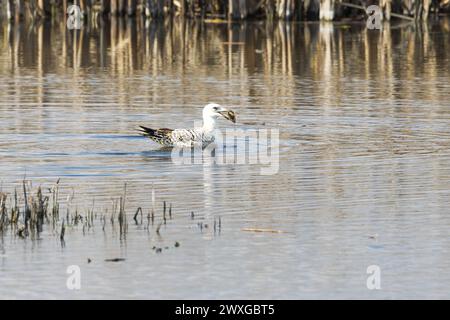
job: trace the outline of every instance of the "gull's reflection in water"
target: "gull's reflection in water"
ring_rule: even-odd
[[[167,161],[169,160],[170,161],[172,157],[172,148],[165,147],[157,149],[143,151],[140,153],[144,161],[150,161],[154,159]]]
[[[202,155],[203,177],[204,209],[207,218],[211,221],[218,218],[223,210],[223,204],[221,198],[223,195],[221,191],[222,187],[226,185],[229,175],[231,167],[236,165],[236,145],[232,143],[224,143],[212,143],[202,150],[201,157]]]
[[[213,178],[214,172],[217,171],[217,166],[216,162],[217,150],[220,147],[215,143],[211,143],[205,148],[203,148],[202,153],[203,179],[204,205],[205,212],[206,214],[205,218],[209,219],[214,212],[214,208],[216,208],[214,196],[214,191],[217,187]]]

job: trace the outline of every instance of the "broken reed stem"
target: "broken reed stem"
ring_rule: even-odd
[[[135,214],[133,218],[137,225],[138,223],[139,225],[137,218],[137,217],[139,214],[140,212],[141,216],[141,223],[142,225],[143,216],[142,209],[141,207],[137,207],[139,208],[137,209]]]
[[[53,226],[55,229],[56,225],[56,224],[59,219],[59,207],[60,209],[59,202],[59,184],[60,180],[59,178],[56,182],[55,186],[52,189],[52,220]]]
[[[64,240],[65,234],[65,222],[63,219],[62,223],[60,235],[60,239],[61,247],[65,247],[65,238]]]
[[[160,222],[157,227],[156,232],[159,236],[160,234],[160,229],[163,223],[161,222]]]
[[[166,223],[166,201],[164,201],[163,204],[163,219],[165,225]]]
[[[20,212],[18,202],[18,197],[17,190],[15,187],[14,192],[14,206],[11,212],[11,223],[15,224],[13,225],[17,224],[19,217]]]
[[[6,228],[8,224],[8,220],[7,213],[6,204],[7,196],[6,194],[0,193],[0,233],[3,233]]]
[[[48,198],[42,196],[42,192],[41,187],[39,187],[37,193],[36,197],[30,197],[31,203],[31,216],[30,225],[32,232],[36,231],[39,234],[42,230],[44,222],[44,219],[47,215],[47,202]]]
[[[64,240],[65,234],[65,221],[63,220],[61,228],[60,237],[61,242],[65,241]]]
[[[24,216],[25,231],[25,235],[29,234],[28,233],[28,222],[30,218],[31,214],[31,212],[28,205],[28,200],[26,186],[26,182],[27,181],[23,180],[23,189],[25,205]]]
[[[119,222],[120,238],[122,239],[126,238],[127,226],[125,210],[126,194],[126,188],[127,186],[125,182],[123,197],[120,198],[120,205],[119,216],[118,218]]]

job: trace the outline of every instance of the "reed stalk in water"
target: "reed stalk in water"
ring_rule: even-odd
[[[124,191],[123,195],[120,199],[120,206],[118,219],[119,223],[120,237],[120,239],[124,239],[126,238],[127,228],[127,221],[125,211],[125,207],[127,192],[127,186],[125,183],[124,187]]]

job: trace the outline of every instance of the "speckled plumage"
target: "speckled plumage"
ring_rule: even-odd
[[[153,129],[142,126],[140,126],[141,131],[144,136],[148,137],[152,140],[164,146],[172,147],[175,146],[188,146],[203,145],[208,144],[214,141],[214,135],[204,131],[203,128],[187,129],[174,129],[176,130],[165,128],[157,129]]]
[[[190,129],[170,129],[166,128],[154,129],[139,125],[141,134],[164,146],[171,147],[177,146],[186,147],[200,145],[204,146],[214,141],[215,121],[218,117],[222,117],[235,123],[236,119],[234,111],[224,108],[217,104],[207,104],[203,110],[203,126],[198,128]]]

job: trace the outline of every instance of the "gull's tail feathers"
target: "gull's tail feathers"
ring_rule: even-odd
[[[141,134],[142,135],[149,138],[158,143],[164,145],[171,145],[172,143],[171,138],[171,134],[173,131],[173,129],[163,128],[158,129],[154,129],[143,126],[139,126],[139,130]]]
[[[141,135],[150,137],[155,135],[155,130],[154,129],[143,126],[139,126],[139,129],[138,129]]]

